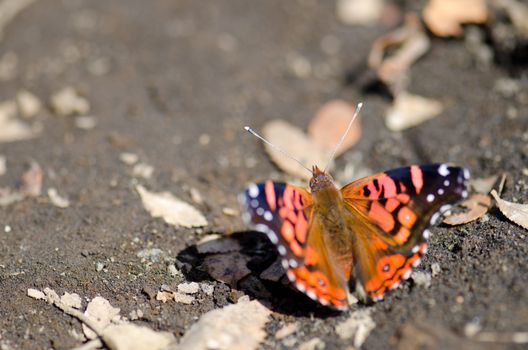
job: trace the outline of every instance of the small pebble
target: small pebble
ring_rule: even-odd
[[[182,293],[189,294],[194,294],[198,292],[200,287],[199,288],[199,284],[195,282],[192,282],[188,283],[182,283],[177,286],[178,291]]]
[[[80,117],[76,117],[75,122],[76,127],[83,130],[90,130],[94,128],[97,124],[97,119],[93,116],[78,116]]]
[[[34,95],[29,92],[25,90],[20,90],[17,95],[16,98],[19,110],[23,116],[27,118],[31,118],[40,112],[42,105],[41,101]]]
[[[232,208],[226,207],[225,206],[222,210],[223,214],[227,216],[238,216],[240,215],[238,210]]]
[[[120,154],[119,159],[124,163],[128,165],[132,165],[138,162],[139,158],[139,157],[137,154],[126,152]]]
[[[103,270],[105,266],[105,264],[100,262],[97,262],[96,265],[96,271],[99,272]]]
[[[205,294],[209,296],[213,295],[214,291],[214,286],[212,285],[207,284],[203,283],[202,285],[201,283],[201,288],[204,293]]]

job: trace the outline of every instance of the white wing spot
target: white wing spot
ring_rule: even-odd
[[[411,276],[411,269],[407,270],[404,274],[402,278],[406,280],[407,279]]]
[[[262,216],[264,213],[264,209],[261,207],[257,208],[256,211],[257,215]]]
[[[450,181],[446,179],[443,184],[444,184],[445,187],[448,187],[450,185]]]
[[[270,240],[273,244],[277,244],[278,243],[278,239],[277,235],[272,231],[270,229],[268,233],[267,231],[267,235]]]
[[[266,211],[264,214],[264,219],[268,221],[271,221],[273,218],[273,216],[271,212],[270,211]]]
[[[303,283],[299,282],[298,281],[295,285],[298,290],[302,292],[305,292],[306,290],[305,285]]]
[[[465,190],[464,190],[461,195],[462,195],[463,198],[467,198],[468,196],[468,192]]]
[[[421,261],[421,259],[419,259],[415,260],[412,264],[414,268],[415,267],[419,265]]]
[[[287,269],[289,266],[288,261],[285,259],[284,258],[281,262],[281,264],[284,269]]]
[[[419,251],[419,247],[418,246],[414,246],[412,249],[413,254],[414,253],[417,253]]]
[[[432,194],[428,194],[426,198],[426,199],[428,202],[432,202],[434,200],[435,196]]]
[[[290,259],[289,262],[289,266],[291,266],[293,268],[297,268],[298,266],[298,264],[296,260],[292,259]]]
[[[443,195],[444,193],[444,189],[440,188],[440,190],[439,188],[437,192],[438,194],[439,195]]]
[[[252,199],[250,203],[250,205],[252,208],[256,208],[260,205],[259,204],[258,200],[254,199]]]
[[[423,231],[423,236],[426,240],[427,239],[430,237],[430,231],[426,229]]]
[[[440,213],[437,212],[433,214],[431,218],[430,222],[432,225],[436,224],[438,220],[440,217]]]
[[[325,306],[328,305],[329,305],[329,303],[326,299],[320,298],[318,300],[321,304]]]
[[[397,282],[390,287],[391,289],[395,289],[399,287],[400,286],[400,282]]]
[[[293,282],[294,280],[295,282],[295,274],[290,270],[287,271],[287,276],[289,280]]]
[[[440,209],[441,214],[442,213],[446,212],[452,208],[452,205],[446,204],[447,205],[443,205]]]
[[[248,189],[248,193],[251,198],[256,198],[259,194],[260,193],[259,189],[257,185],[253,183],[253,184],[250,185]]]
[[[468,169],[464,168],[463,173],[464,178],[467,180],[469,180],[470,176],[470,173]]]
[[[438,173],[442,176],[444,177],[450,174],[450,170],[449,172],[447,164],[441,164],[438,169]]]
[[[284,245],[279,245],[278,248],[277,248],[280,255],[286,255],[287,251]]]
[[[247,212],[244,212],[242,215],[242,217],[243,221],[247,224],[249,224],[251,219],[251,215]]]
[[[306,293],[312,300],[316,300],[317,298],[316,294],[311,290],[307,291]]]

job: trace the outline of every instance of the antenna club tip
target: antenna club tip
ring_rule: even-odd
[[[357,108],[362,108],[363,104],[363,102],[359,102],[357,106],[359,107]]]
[[[251,128],[248,126],[244,126],[244,130],[249,131],[250,131]]]

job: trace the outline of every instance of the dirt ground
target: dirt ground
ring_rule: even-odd
[[[245,124],[260,129],[268,119],[283,118],[303,129],[323,102],[336,98],[365,103],[362,119],[363,136],[351,153],[360,154],[364,165],[376,172],[413,163],[453,162],[470,168],[474,177],[507,174],[503,198],[528,203],[528,148],[528,98],[526,61],[493,61],[488,65],[479,65],[464,39],[432,39],[431,50],[412,67],[411,92],[440,99],[449,107],[439,116],[413,129],[397,133],[387,130],[382,118],[391,98],[371,87],[374,76],[365,63],[372,42],[391,28],[381,25],[371,27],[345,26],[336,19],[334,1],[253,1],[235,0],[195,1],[41,0],[28,7],[4,28],[0,56],[13,52],[17,58],[16,74],[0,83],[0,100],[12,99],[21,88],[30,91],[46,103],[54,92],[71,85],[87,98],[98,125],[89,130],[78,129],[73,118],[57,116],[47,107],[36,118],[43,130],[35,139],[0,144],[0,154],[7,158],[7,173],[0,177],[0,187],[15,187],[29,161],[34,159],[44,169],[43,195],[0,207],[0,349],[70,349],[82,344],[72,333],[81,333],[81,323],[53,306],[27,297],[28,288],[52,288],[58,293],[73,292],[90,299],[98,295],[105,297],[126,316],[139,308],[144,314],[136,323],[171,332],[179,339],[204,313],[234,302],[244,293],[268,303],[273,310],[262,349],[293,348],[317,336],[330,349],[351,347],[351,342],[337,337],[334,329],[348,314],[329,313],[284,286],[255,281],[235,289],[205,276],[193,267],[193,246],[208,233],[245,235],[245,248],[261,252],[261,265],[268,260],[261,250],[272,249],[264,236],[247,231],[239,216],[225,216],[224,208],[238,208],[237,195],[251,181],[290,179],[272,164],[260,143],[242,130]],[[523,348],[509,340],[508,333],[528,331],[528,231],[508,221],[495,207],[483,219],[459,227],[433,227],[428,253],[418,270],[430,272],[433,262],[442,268],[426,288],[410,280],[371,308],[375,327],[364,343],[363,349],[410,348]],[[205,202],[197,207],[210,222],[204,229],[179,229],[149,215],[143,207],[134,186],[139,183],[153,191],[168,191],[191,203],[190,188],[198,189]],[[154,296],[162,284],[175,285],[186,280],[204,282],[215,287],[213,295],[203,295],[191,305],[158,302]],[[150,179],[133,175],[132,168],[119,160],[122,152],[132,152],[155,169]],[[501,341],[479,342],[467,336],[467,325],[506,336]],[[52,187],[71,202],[65,210],[52,205],[45,192]],[[273,335],[285,324],[296,321],[301,326],[294,336],[280,340]],[[497,85],[509,77],[521,85],[514,95],[503,94]],[[147,248],[161,248],[164,259],[144,260],[136,254]],[[311,72],[300,76],[291,65],[297,56],[310,63]],[[327,37],[339,43],[336,50],[323,49]],[[336,170],[343,169],[350,157],[338,158]],[[173,265],[184,274],[170,274],[167,265]]]

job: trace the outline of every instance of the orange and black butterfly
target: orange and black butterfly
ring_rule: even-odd
[[[239,197],[245,209],[244,219],[257,230],[265,233],[276,246],[289,279],[297,289],[322,304],[344,310],[349,304],[349,294],[355,292],[362,301],[376,301],[381,299],[387,290],[396,288],[401,281],[408,278],[413,267],[418,265],[427,248],[428,227],[437,222],[443,212],[467,195],[468,169],[444,164],[433,164],[400,168],[373,175],[353,182],[339,190],[326,172],[314,166],[310,183],[310,191],[288,184],[269,181],[259,184],[253,184]]]

